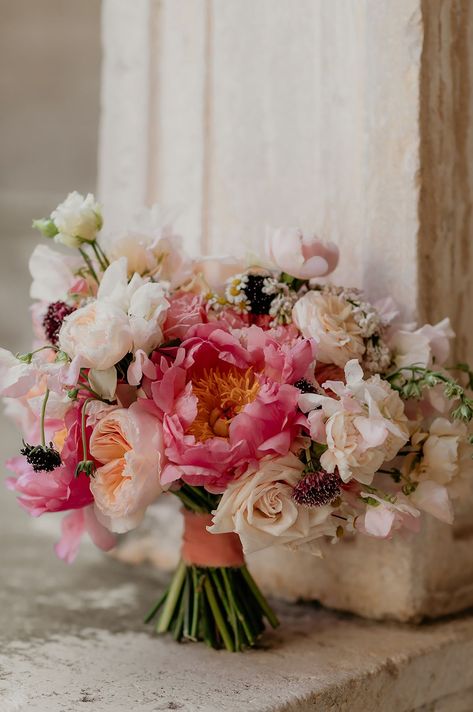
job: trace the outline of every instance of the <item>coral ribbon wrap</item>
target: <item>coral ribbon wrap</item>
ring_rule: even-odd
[[[207,531],[206,527],[212,525],[212,514],[199,514],[183,509],[184,529],[182,549],[182,558],[187,564],[204,567],[240,567],[245,563],[240,538],[235,533],[213,534]]]

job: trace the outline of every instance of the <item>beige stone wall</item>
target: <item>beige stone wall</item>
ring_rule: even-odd
[[[109,216],[122,221],[140,203],[161,202],[166,207],[182,207],[178,223],[192,251],[229,252],[237,245],[261,246],[265,224],[299,224],[339,243],[342,256],[337,279],[366,288],[371,297],[390,292],[402,305],[405,315],[434,320],[449,314],[459,334],[459,355],[473,354],[469,311],[473,296],[470,259],[472,190],[470,176],[472,165],[471,90],[473,15],[469,0],[289,0],[141,0],[132,6],[124,0],[104,0],[104,110],[102,115],[100,189]],[[275,553],[261,554],[258,567],[265,588],[292,597],[302,595],[369,616],[412,619],[449,612],[473,604],[472,525],[468,505],[453,530],[427,519],[421,537],[395,542],[346,542],[330,551],[324,561]]]
[[[86,191],[95,189],[100,87],[100,0],[0,0],[0,246],[2,258],[0,262],[0,300],[2,305],[0,321],[0,343],[14,350],[26,349],[30,341],[28,256],[39,237],[30,229],[32,218],[48,213],[67,192],[74,189]]]

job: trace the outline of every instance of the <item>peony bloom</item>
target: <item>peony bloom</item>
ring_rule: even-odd
[[[213,533],[235,532],[239,535],[245,555],[275,544],[286,545],[302,540],[309,541],[327,534],[335,534],[336,524],[329,519],[333,509],[330,505],[311,507],[298,506],[292,496],[295,485],[301,479],[304,465],[293,453],[288,453],[284,456],[262,460],[256,467],[249,468],[244,475],[229,484],[213,514],[213,525],[208,529]]]
[[[280,270],[296,278],[307,280],[318,277],[324,277],[334,271],[338,263],[339,257],[339,251],[336,245],[332,243],[324,243],[316,237],[304,236],[299,228],[292,228],[276,230],[266,237],[266,251],[269,257]]]
[[[71,359],[79,358],[81,366],[101,370],[106,370],[113,366],[132,350],[133,344],[132,332],[127,314],[117,306],[110,302],[96,300],[78,309],[65,318],[59,334],[58,342],[61,349],[66,352]]]
[[[155,204],[150,208],[145,208],[134,215],[131,225],[124,230],[108,236],[106,240],[106,251],[112,262],[124,257],[127,261],[129,277],[136,273],[142,276],[148,275],[169,283],[172,288],[177,288],[192,277],[192,262],[183,249],[181,237],[174,234],[171,227],[165,224],[164,217],[161,213],[159,206]]]
[[[350,359],[361,359],[365,351],[365,345],[360,327],[354,317],[352,305],[341,296],[333,294],[325,294],[319,291],[309,291],[295,303],[292,314],[295,323],[306,338],[312,338],[317,344],[317,360],[326,363],[331,363],[343,368]]]
[[[357,361],[349,361],[345,368],[346,384],[342,382],[328,381],[321,385],[333,392],[338,398],[306,393],[300,396],[299,405],[304,412],[310,411],[308,418],[312,440],[327,444],[327,449],[321,457],[321,465],[327,472],[334,472],[337,468],[342,479],[346,483],[353,478],[364,484],[370,484],[375,473],[385,461],[392,459],[409,438],[406,415],[399,394],[377,375],[364,380],[361,367]]]
[[[220,489],[234,476],[237,469],[253,464],[267,455],[286,455],[305,420],[297,408],[298,390],[292,384],[304,377],[313,361],[313,343],[302,339],[294,346],[280,345],[255,325],[232,335],[224,323],[198,324],[191,329],[172,364],[156,355],[157,376],[155,380],[145,380],[144,387],[149,399],[146,407],[156,410],[163,421],[166,455],[169,461],[163,472],[162,479],[165,484],[181,478],[190,483]]]
[[[425,367],[440,366],[444,364],[448,358],[450,351],[450,341],[455,336],[450,324],[450,320],[447,318],[435,325],[427,324],[414,331],[405,329],[393,330],[389,337],[389,346],[393,353],[393,361],[397,368],[400,368],[416,364]]]
[[[90,193],[85,197],[75,191],[68,195],[66,199],[51,213],[51,218],[57,230],[57,234],[54,237],[55,241],[73,248],[79,247],[83,242],[95,240],[96,236],[102,225],[102,221],[100,205],[96,202],[94,196]]]
[[[95,501],[97,517],[102,524],[112,531],[122,533],[136,527],[142,520],[147,506],[161,494],[160,474],[163,463],[164,451],[162,428],[160,421],[142,409],[138,403],[134,403],[128,409],[120,408],[109,411],[95,426],[90,439],[90,451],[94,458],[101,464],[91,481],[91,488]]]
[[[171,341],[177,339],[184,340],[190,327],[206,321],[205,316],[202,297],[189,292],[178,292],[170,298],[170,304],[163,327],[164,336],[166,341]]]

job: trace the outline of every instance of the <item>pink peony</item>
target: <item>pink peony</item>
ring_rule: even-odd
[[[171,341],[175,339],[184,339],[190,327],[199,323],[206,321],[205,316],[202,297],[189,292],[178,292],[170,298],[170,305],[163,328],[164,337],[165,341]]]
[[[169,461],[162,473],[162,483],[169,483],[182,477],[186,482],[221,490],[240,468],[256,462],[268,455],[286,455],[305,421],[297,406],[299,391],[292,384],[306,375],[314,357],[313,342],[303,339],[292,345],[281,345],[260,328],[253,326],[232,335],[224,323],[201,324],[191,329],[172,363],[156,354],[157,379],[153,381],[145,378],[144,387],[149,399],[146,407],[156,410],[163,421],[165,453]]]

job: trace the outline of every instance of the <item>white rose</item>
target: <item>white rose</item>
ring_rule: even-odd
[[[55,241],[74,248],[80,246],[83,241],[93,241],[101,227],[102,223],[100,208],[93,195],[89,193],[86,197],[75,191],[69,194],[64,202],[59,205],[51,214],[51,218],[55,225],[58,232],[54,237]]]
[[[133,338],[133,347],[135,351],[141,349],[147,353],[151,352],[155,348],[162,342],[163,336],[161,327],[165,320],[170,305],[161,286],[157,283],[146,283],[139,287],[131,297],[128,312]]]
[[[82,366],[99,370],[106,370],[120,361],[127,353],[131,352],[133,344],[132,333],[127,314],[121,309],[112,303],[97,300],[82,307],[71,314],[64,320],[59,335],[59,346],[72,359],[78,356]]]
[[[317,344],[317,360],[326,363],[332,363],[342,367],[351,359],[361,359],[365,351],[365,346],[360,327],[355,320],[351,304],[341,297],[336,295],[322,293],[318,291],[310,291],[295,303],[292,314],[295,323],[304,337],[314,339]]]
[[[309,507],[298,506],[292,497],[293,488],[301,478],[304,465],[294,454],[290,453],[287,456],[260,461],[258,469],[250,469],[241,477],[231,483],[225,491],[213,516],[213,525],[208,529],[213,533],[235,532],[239,535],[245,554],[251,553],[273,545],[291,545],[299,541],[313,539],[326,533],[327,520],[333,510],[331,506]]]

